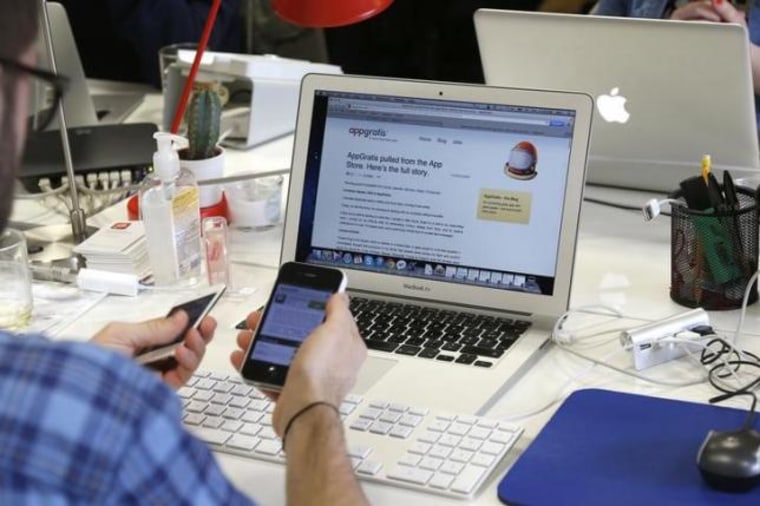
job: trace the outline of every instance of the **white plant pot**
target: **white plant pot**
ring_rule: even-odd
[[[217,155],[211,158],[196,160],[189,160],[181,158],[180,152],[180,166],[192,172],[198,182],[205,180],[219,178],[223,176],[224,172],[224,158],[225,153],[223,148],[217,147],[219,151]],[[222,199],[222,185],[204,185],[199,187],[200,193],[200,207],[209,207],[218,204]]]

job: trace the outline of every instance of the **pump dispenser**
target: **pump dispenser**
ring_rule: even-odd
[[[141,186],[139,207],[145,230],[148,253],[155,284],[161,286],[180,284],[193,284],[201,278],[200,208],[199,191],[194,175],[186,169],[181,168],[178,155],[174,147],[174,143],[184,141],[183,137],[164,132],[156,132],[157,151],[153,154],[153,172],[146,177]]]

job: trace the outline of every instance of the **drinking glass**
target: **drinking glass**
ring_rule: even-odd
[[[22,329],[30,323],[33,304],[31,285],[31,277],[27,254],[27,247],[24,235],[17,230],[7,229],[0,236],[0,329],[13,330]]]

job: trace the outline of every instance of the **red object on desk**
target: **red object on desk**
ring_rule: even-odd
[[[221,201],[213,206],[204,207],[200,209],[201,221],[207,217],[220,216],[225,218],[228,222],[230,222],[227,202],[225,194],[223,192]],[[134,195],[127,201],[127,212],[129,220],[140,220],[139,205],[139,200],[138,195]]]

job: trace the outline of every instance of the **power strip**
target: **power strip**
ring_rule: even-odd
[[[684,331],[688,331],[700,326],[709,325],[709,316],[703,309],[698,308],[622,332],[620,340],[623,346],[630,346],[632,351],[636,370],[641,370],[682,357],[688,350],[697,352],[702,348],[697,344],[691,345],[672,342],[659,342],[665,339],[671,338]]]

